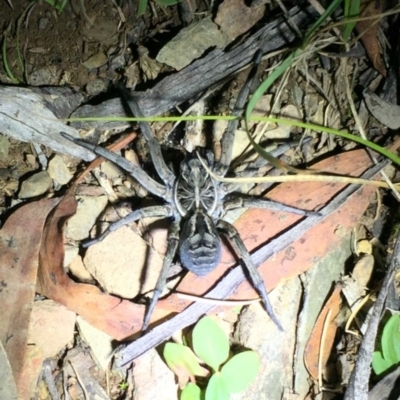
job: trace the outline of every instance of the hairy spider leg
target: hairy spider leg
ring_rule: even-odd
[[[235,137],[235,132],[239,123],[238,119],[230,120],[221,141],[221,156],[215,167],[215,171],[218,175],[225,176],[225,175],[229,169],[232,159],[233,145]],[[233,110],[232,115],[240,118],[243,115],[244,107],[249,95],[253,83],[255,79],[258,68],[261,61],[262,55],[262,51],[257,51],[254,58],[253,66],[245,83],[240,92]]]
[[[244,208],[256,208],[274,210],[272,211],[289,212],[295,214],[307,216],[320,216],[320,212],[310,211],[286,205],[266,198],[260,198],[252,196],[248,196],[243,194],[238,194],[229,196],[229,198],[224,200],[223,205],[224,212],[230,210],[243,207]]]
[[[64,132],[60,132],[60,135],[76,144],[88,149],[92,151],[96,154],[114,163],[126,171],[144,187],[153,194],[162,198],[171,198],[172,194],[172,189],[170,190],[163,185],[157,182],[138,166],[130,163],[120,155],[100,146],[89,143],[84,140],[76,138]]]
[[[86,248],[92,246],[92,245],[101,241],[112,232],[113,232],[125,225],[138,221],[139,219],[151,217],[170,217],[174,215],[173,210],[167,205],[162,206],[151,206],[138,209],[130,213],[123,218],[110,224],[104,232],[99,236],[91,240],[83,242],[83,247]]]
[[[229,239],[233,245],[238,254],[240,255],[245,267],[248,271],[251,280],[254,286],[259,293],[261,297],[268,315],[278,328],[280,331],[284,331],[281,325],[274,312],[266,291],[264,282],[258,270],[254,265],[251,259],[251,257],[240,236],[238,232],[235,227],[231,224],[223,220],[219,220],[217,224],[217,228],[223,232]]]
[[[168,188],[172,188],[175,182],[176,178],[175,174],[173,173],[167,165],[164,159],[161,151],[161,147],[159,143],[153,134],[150,127],[149,123],[141,121],[139,125],[141,132],[145,138],[149,149],[152,161],[158,174]],[[142,117],[144,116],[136,101],[133,97],[129,95],[125,89],[122,92],[127,103],[134,117]]]
[[[180,221],[174,221],[171,226],[168,233],[168,242],[166,254],[165,254],[161,271],[154,290],[153,296],[147,309],[145,314],[144,321],[142,327],[142,331],[146,330],[150,322],[151,316],[153,312],[158,300],[161,295],[166,283],[167,275],[169,269],[177,252],[178,247],[180,238]]]

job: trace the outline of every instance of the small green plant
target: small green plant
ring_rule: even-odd
[[[129,386],[128,382],[124,381],[123,381],[119,383],[118,386],[120,390],[125,391],[128,387]]]
[[[44,0],[53,7],[60,13],[62,12],[66,5],[68,0]]]
[[[246,351],[236,354],[229,359],[230,347],[228,337],[218,325],[209,317],[203,317],[195,326],[192,333],[192,344],[193,350],[187,346],[169,342],[164,347],[164,357],[169,367],[178,377],[179,383],[182,390],[180,400],[229,400],[231,394],[243,391],[255,378],[259,368],[260,360],[258,354],[253,351]],[[208,378],[204,389],[196,384],[195,376]],[[210,368],[211,372],[200,365],[199,359]]]
[[[161,6],[169,6],[174,5],[180,2],[182,0],[155,0],[156,3]],[[148,0],[139,0],[138,13],[139,16],[144,14],[146,10],[148,2]]]
[[[383,329],[381,340],[380,350],[374,352],[372,362],[372,367],[376,375],[379,375],[386,372],[394,366],[400,363],[400,316],[396,314],[390,317]]]

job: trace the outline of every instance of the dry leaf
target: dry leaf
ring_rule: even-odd
[[[318,380],[319,372],[319,359],[321,358],[321,367],[325,366],[331,353],[331,351],[336,333],[337,327],[335,320],[340,310],[341,299],[340,295],[342,290],[341,284],[337,284],[332,294],[319,315],[316,322],[304,352],[304,361],[308,371],[314,380]],[[322,356],[320,353],[322,350]]]

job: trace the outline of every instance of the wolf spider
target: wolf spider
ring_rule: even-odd
[[[163,205],[139,208],[120,220],[113,223],[98,237],[85,243],[87,247],[102,240],[110,233],[129,223],[148,217],[168,217],[173,220],[168,234],[167,249],[160,274],[152,298],[145,315],[142,330],[147,329],[152,313],[165,285],[168,271],[179,249],[179,257],[184,267],[199,276],[204,276],[216,268],[221,256],[221,243],[219,231],[228,237],[247,269],[251,280],[261,297],[269,316],[280,330],[284,330],[275,315],[269,301],[262,277],[253,264],[249,253],[234,226],[222,218],[227,210],[242,207],[265,208],[308,216],[319,214],[314,212],[291,207],[266,199],[231,192],[235,189],[234,185],[228,185],[213,179],[205,170],[196,154],[188,154],[180,165],[180,172],[177,177],[166,163],[163,157],[160,145],[153,134],[147,122],[139,122],[140,129],[147,143],[154,166],[163,184],[155,180],[139,167],[130,163],[124,158],[106,149],[62,133],[62,135],[77,144],[91,150],[98,155],[116,164],[128,173],[151,193],[164,201]],[[213,153],[209,150],[204,151],[205,163],[217,174],[225,177],[231,164],[234,135],[238,120],[230,121],[221,141],[221,157],[215,162]],[[233,115],[240,116],[249,93],[251,84],[257,70],[257,64],[252,70],[238,97],[234,110]],[[127,104],[134,116],[139,117],[143,115],[136,101],[125,93]]]

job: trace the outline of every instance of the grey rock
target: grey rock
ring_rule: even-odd
[[[35,174],[29,177],[29,178],[22,182],[21,187],[19,194],[19,198],[29,198],[38,196],[43,194],[47,192],[52,186],[52,180],[49,175],[46,171],[42,171]]]
[[[107,197],[105,196],[92,197],[86,196],[78,196],[78,208],[77,213],[67,222],[66,236],[71,239],[78,240],[82,240],[88,238],[90,230],[95,223],[99,215],[104,209],[107,203]]]
[[[71,180],[73,176],[64,162],[61,156],[59,155],[55,155],[50,161],[48,165],[47,171],[50,177],[54,180],[60,184],[66,184]]]
[[[9,141],[5,136],[1,135],[0,136],[0,158],[5,158],[8,156],[9,152],[10,145]]]
[[[194,60],[200,57],[205,51],[211,47],[223,48],[225,46],[229,43],[228,37],[220,31],[217,25],[209,17],[201,20],[197,23],[192,24],[188,27],[181,30],[176,37],[175,37],[161,49],[157,56],[156,60],[159,62],[164,63],[178,70],[182,69],[188,65]]]

